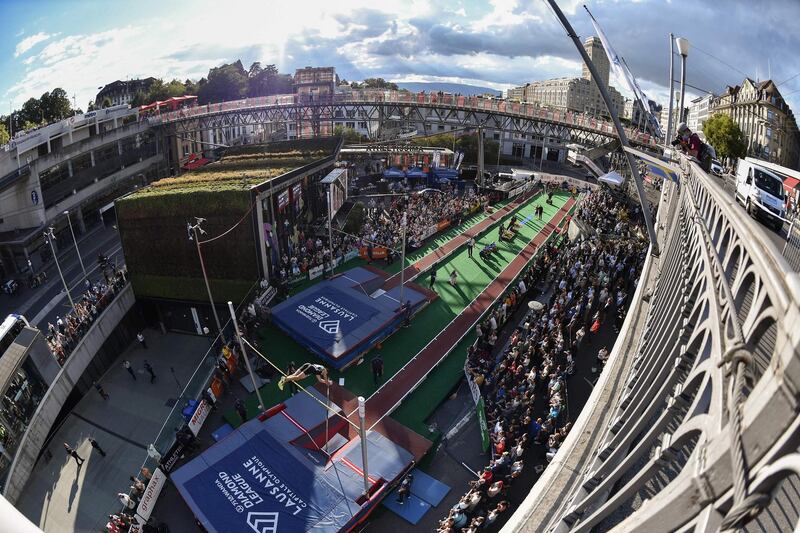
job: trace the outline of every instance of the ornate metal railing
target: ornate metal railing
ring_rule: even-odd
[[[576,425],[543,476],[506,526],[507,530],[542,531],[715,531],[719,530],[786,531],[797,530],[800,511],[800,416],[800,281],[772,242],[760,239],[758,227],[720,186],[694,163],[683,158],[681,186],[665,184],[658,221],[661,256],[649,258],[631,310],[606,367]]]

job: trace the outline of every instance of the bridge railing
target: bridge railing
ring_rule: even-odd
[[[664,183],[658,221],[661,256],[649,257],[630,311],[607,364],[578,420],[554,459],[505,528],[509,531],[714,531],[742,527],[744,518],[752,515],[757,523],[751,531],[797,531],[799,510],[795,504],[800,484],[800,328],[800,277],[791,271],[773,242],[760,238],[756,223],[697,164],[683,158],[680,186]]]
[[[367,104],[401,104],[449,107],[470,110],[508,114],[531,119],[539,119],[588,129],[610,135],[616,135],[613,125],[610,121],[600,120],[584,114],[542,107],[536,104],[513,102],[502,99],[477,96],[454,95],[447,93],[415,93],[403,91],[354,90],[336,93],[331,96],[316,96],[312,99],[303,95],[273,95],[205,105],[182,109],[148,118],[148,122],[153,125],[185,120],[206,115],[275,106],[346,104],[360,105]],[[632,141],[647,145],[655,145],[655,140],[649,135],[632,128],[627,128],[626,133]]]

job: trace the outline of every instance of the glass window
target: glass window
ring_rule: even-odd
[[[765,173],[758,169],[755,169],[755,183],[757,187],[769,193],[770,194],[779,198],[783,198],[783,189],[781,181],[776,179],[772,176]],[[766,146],[763,151],[768,154],[770,149]]]

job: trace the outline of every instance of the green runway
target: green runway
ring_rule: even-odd
[[[553,205],[546,204],[543,194],[530,200],[516,211],[518,221],[526,220],[512,242],[498,241],[497,222],[476,239],[474,258],[469,258],[466,248],[462,247],[440,263],[435,288],[440,297],[415,316],[411,328],[401,329],[384,342],[380,352],[384,362],[384,379],[391,377],[432,339],[478,295],[484,290],[507,265],[534,237],[565,203],[570,195],[557,193],[553,198]],[[460,378],[469,334],[459,348],[433,371],[424,384],[396,412],[396,418],[424,436],[430,436],[424,426],[424,421]],[[260,329],[258,334],[261,351],[283,370],[292,359],[298,366],[307,361],[319,361],[316,357],[299,345],[277,328],[270,325]],[[337,382],[340,377],[344,377],[344,387],[357,395],[369,396],[378,388],[373,382],[369,361],[375,350],[360,365],[349,368],[342,373],[331,370],[332,379]],[[268,407],[288,398],[288,391],[279,391],[274,382],[261,388],[263,399]],[[465,230],[463,225],[448,232],[417,252],[419,258]],[[497,242],[499,250],[489,262],[481,260],[477,252],[490,242]],[[249,416],[257,415],[257,400],[252,393],[246,402]],[[537,204],[544,207],[544,221],[533,220],[534,208]],[[239,423],[239,417],[232,410],[224,416],[235,428]],[[454,288],[447,281],[453,268],[458,272],[458,284]],[[426,272],[419,277],[419,283],[427,288],[429,279]],[[398,272],[401,265],[397,262],[385,269],[390,272]],[[509,213],[502,221],[506,225],[513,213]],[[358,264],[349,264],[344,268],[352,268]],[[303,386],[313,384],[308,379]]]

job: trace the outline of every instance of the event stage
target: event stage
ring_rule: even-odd
[[[365,497],[361,443],[356,431],[339,416],[333,415],[328,419],[325,394],[311,387],[315,399],[304,393],[297,394],[260,416],[249,421],[171,475],[172,480],[197,519],[209,532],[258,531],[311,531],[330,532],[349,531],[362,522],[413,464],[414,454],[389,439],[388,434],[396,441],[409,442],[422,439],[403,427],[401,435],[371,430],[367,432],[368,472],[369,492]],[[330,407],[341,413],[343,408],[332,402]],[[343,402],[344,409],[352,407]]]
[[[301,345],[307,348],[335,369],[340,370],[357,361],[367,352],[399,328],[404,320],[399,286],[384,286],[387,275],[379,269],[367,266],[352,269],[320,282],[277,305],[272,310],[272,322]],[[436,297],[434,293],[412,283],[406,283],[403,298],[411,304],[412,314],[416,313]]]

